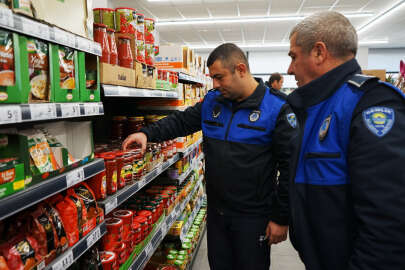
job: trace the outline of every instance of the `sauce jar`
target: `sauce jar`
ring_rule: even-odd
[[[115,158],[117,166],[117,175],[118,189],[123,189],[121,188],[125,187],[126,182],[125,181],[125,173],[123,168],[124,166],[124,152],[118,151],[119,152],[115,152],[116,158]]]
[[[123,238],[123,222],[121,219],[117,218],[108,218],[106,219],[105,220],[107,229],[107,233],[103,236],[103,246],[105,250],[113,251],[113,250],[117,248],[121,245]]]
[[[114,29],[108,28],[107,31],[108,38],[110,51],[110,64],[114,65],[118,65],[118,52],[116,43],[115,38],[115,31]]]
[[[134,242],[136,246],[138,244],[142,241],[142,239],[141,224],[137,222],[133,221],[132,225],[133,239]]]
[[[145,126],[144,117],[142,116],[137,116],[135,117],[130,117],[128,118],[128,122],[127,135],[129,135],[133,133],[139,132],[141,129],[141,128]]]
[[[139,181],[143,177],[145,168],[144,159],[140,149],[135,149],[137,150],[132,150],[131,152],[133,156],[133,178],[135,181]]]
[[[152,212],[147,210],[142,210],[138,212],[138,216],[142,216],[146,218],[147,219],[148,227],[148,232],[149,234],[152,230],[153,224],[154,224],[152,216]],[[146,206],[145,209],[147,209]]]
[[[116,210],[118,211],[114,211],[113,216],[117,218],[120,218],[123,222],[123,239],[124,241],[129,239],[132,235],[132,230],[131,226],[133,221],[133,214],[131,211],[127,210]]]
[[[126,185],[132,184],[133,182],[133,163],[134,157],[130,152],[126,152],[123,158],[123,170],[124,178]]]
[[[137,216],[135,217],[134,217],[133,221],[139,223],[141,227],[141,241],[143,241],[147,236],[149,232],[148,231],[148,225],[147,218],[143,216]]]
[[[132,53],[130,45],[130,41],[131,37],[124,35],[118,37],[118,64],[123,67],[133,69],[133,64],[134,59]]]
[[[111,137],[114,139],[121,140],[125,139],[125,135],[126,135],[124,132],[126,128],[127,124],[127,118],[124,116],[115,116],[112,118],[111,133]]]
[[[100,61],[104,63],[110,63],[110,51],[107,33],[107,26],[103,24],[99,24],[95,23],[94,26],[94,41],[100,43],[102,51],[102,56],[100,57]]]
[[[103,156],[105,164],[106,172],[107,190],[107,194],[110,195],[114,194],[117,190],[117,164],[115,158],[117,157],[113,154],[104,154]]]
[[[151,212],[151,223],[155,224],[158,218],[156,208],[155,206],[149,203],[142,208],[145,210]]]
[[[106,197],[107,186],[106,177],[106,172],[105,170],[94,176],[88,181],[87,182],[89,186],[90,186],[94,193],[96,198],[96,200],[104,200]]]

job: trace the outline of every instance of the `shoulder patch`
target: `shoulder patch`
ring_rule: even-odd
[[[294,113],[290,113],[286,115],[287,119],[287,120],[291,126],[291,127],[296,128],[297,124],[297,122],[296,117]]]
[[[395,121],[395,114],[394,110],[388,107],[371,107],[363,111],[362,116],[363,114],[363,120],[368,129],[374,134],[379,137],[385,136],[391,129]]]
[[[378,80],[378,78],[373,76],[370,76],[362,74],[355,74],[347,81],[348,83],[360,88],[365,83],[368,81],[373,80]]]

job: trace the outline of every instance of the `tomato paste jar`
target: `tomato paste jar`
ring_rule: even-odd
[[[100,43],[102,51],[102,56],[100,57],[100,61],[104,63],[110,63],[110,50],[108,38],[107,33],[107,26],[103,24],[94,24],[94,41]]]
[[[118,37],[118,63],[120,66],[128,68],[133,69],[133,63],[134,59],[132,53],[130,45],[130,41],[131,37],[129,36],[124,35]]]
[[[95,23],[104,24],[109,28],[115,29],[115,23],[114,18],[115,13],[114,9],[106,8],[94,8],[93,11],[94,17],[94,21]]]
[[[125,154],[123,158],[123,166],[122,171],[126,185],[132,184],[133,182],[133,164],[134,156],[129,152],[125,152]]]
[[[144,41],[144,30],[145,32],[144,25],[144,14],[138,13],[136,15],[136,40],[140,40]]]
[[[118,265],[117,262],[117,257],[115,253],[114,252],[106,251],[101,251],[100,254],[100,256],[102,267],[103,270],[116,270]]]
[[[126,184],[125,179],[124,164],[124,152],[118,151],[116,152],[115,153],[116,157],[117,171],[117,175],[118,189],[122,189]]]
[[[115,39],[115,30],[110,28],[108,28],[107,31],[108,38],[110,51],[110,64],[114,65],[118,65],[118,54],[117,47]]]
[[[139,132],[141,129],[141,128],[145,126],[144,117],[142,116],[138,116],[134,117],[129,117],[128,120],[127,135],[129,135],[133,133]]]
[[[150,226],[156,222],[158,218],[157,213],[155,206],[154,206],[150,203],[142,208],[144,209],[142,212],[142,210],[138,212],[138,216],[139,215],[147,216],[146,215],[145,213],[147,212],[150,213],[150,218],[148,215],[148,223]],[[146,212],[144,212],[145,210]],[[150,228],[151,230],[151,227]]]
[[[143,216],[138,216],[134,217],[134,222],[139,223],[141,227],[141,241],[142,241],[147,237],[148,233],[148,225],[147,218]]]
[[[153,51],[153,44],[149,44],[145,43],[145,62],[148,66],[149,65],[153,66],[155,62],[155,59]]]
[[[138,244],[142,241],[141,227],[141,224],[137,222],[134,221],[132,225],[133,240],[136,246]]]
[[[133,214],[131,211],[127,210],[118,210],[113,213],[113,215],[114,217],[119,218],[123,220],[123,239],[124,241],[131,237],[132,230],[131,226],[133,221]]]
[[[136,11],[134,8],[124,7],[119,7],[115,9],[116,27],[117,31],[121,33],[135,34],[136,31],[134,25],[136,25]]]
[[[144,18],[144,35],[145,43],[148,44],[152,44],[152,48],[151,52],[154,55],[153,45],[155,41],[154,34],[155,36],[155,20],[151,18]]]
[[[123,240],[123,222],[121,219],[117,218],[109,218],[105,219],[107,229],[107,233],[103,236],[103,246],[105,250],[113,251],[114,250],[120,246]]]
[[[135,181],[139,181],[142,177],[144,174],[144,159],[140,149],[137,149],[130,152],[132,153],[134,158],[133,161],[133,178]]]
[[[96,200],[104,200],[106,197],[107,184],[106,179],[106,172],[105,170],[94,176],[88,181],[87,182],[89,186],[90,186],[94,193],[96,198]]]
[[[117,190],[117,167],[116,156],[113,154],[104,154],[103,156],[105,164],[106,172],[107,190],[107,194],[110,195],[114,194]]]
[[[136,42],[136,60],[141,63],[145,63],[145,47],[144,40],[142,39],[137,39]]]

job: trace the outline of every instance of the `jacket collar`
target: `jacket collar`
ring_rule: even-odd
[[[242,101],[238,103],[230,101],[230,100],[225,98],[221,95],[217,96],[216,99],[219,102],[227,104],[231,103],[234,111],[235,110],[249,108],[259,108],[264,96],[267,89],[263,82],[261,78],[255,78],[255,79],[259,84],[256,88],[255,90],[249,97]]]
[[[346,81],[353,75],[357,73],[361,73],[361,69],[356,60],[357,59],[352,59],[331,70],[320,77],[303,86],[298,88],[292,93],[288,97],[288,102],[293,108],[298,109],[305,109],[312,106],[316,105],[325,100],[334,94],[342,84]]]

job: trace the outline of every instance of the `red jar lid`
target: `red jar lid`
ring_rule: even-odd
[[[120,39],[126,39],[130,40],[132,38],[129,36],[125,35],[121,35],[117,38]]]
[[[147,217],[152,215],[152,212],[146,210],[142,210],[138,212],[138,216],[143,216]]]
[[[150,18],[144,18],[144,20],[156,21],[154,19]]]
[[[115,154],[117,157],[121,157],[124,156],[125,153],[121,151],[116,151]]]
[[[116,155],[114,154],[104,154],[102,157],[106,160],[114,160],[116,157]]]
[[[134,221],[141,224],[143,223],[147,223],[147,218],[144,216],[136,216],[133,218],[133,222]]]
[[[132,229],[136,230],[140,228],[141,226],[141,224],[137,222],[133,222],[132,225]]]
[[[104,8],[104,10],[109,11],[113,11],[114,13],[115,10],[111,8]]]
[[[110,32],[114,32],[115,33],[117,31],[113,30],[115,29],[107,28],[107,31]]]
[[[107,28],[107,25],[99,23],[94,23],[93,25],[96,27]]]
[[[144,14],[138,13],[136,14],[139,16],[143,16],[144,18]]]
[[[136,9],[129,7],[119,7],[115,8],[116,11],[120,9],[128,9],[136,11]]]
[[[123,225],[123,223],[122,219],[118,218],[107,218],[106,220],[105,218],[106,225],[109,226],[115,226],[119,225],[117,226]]]

